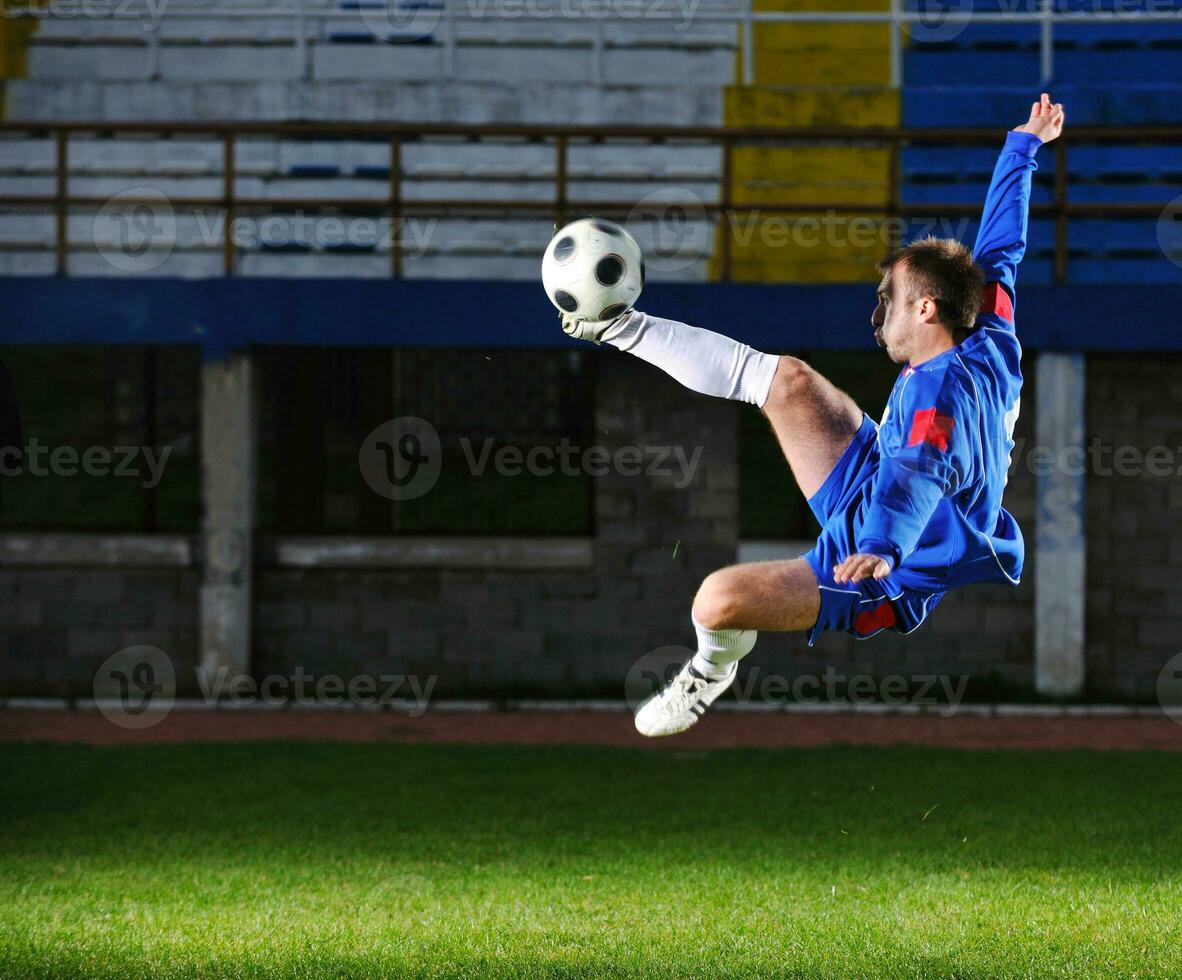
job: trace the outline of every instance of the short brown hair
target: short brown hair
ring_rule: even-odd
[[[941,323],[955,334],[971,332],[978,314],[985,281],[984,273],[974,261],[970,249],[955,239],[943,239],[930,236],[903,247],[877,266],[883,274],[900,266],[908,269],[911,299],[929,295],[935,300]]]

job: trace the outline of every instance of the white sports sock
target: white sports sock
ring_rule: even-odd
[[[757,631],[732,629],[710,630],[700,625],[695,618],[693,622],[697,636],[697,652],[692,660],[693,667],[702,675],[713,680],[720,679],[728,674],[732,664],[748,654],[753,649],[758,635]]]
[[[602,340],[659,367],[683,385],[699,393],[747,402],[760,408],[766,402],[778,362],[778,356],[758,352],[749,346],[708,330],[634,311],[606,330]]]

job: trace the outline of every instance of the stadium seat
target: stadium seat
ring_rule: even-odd
[[[299,49],[293,19],[164,17],[155,54],[138,22],[113,18],[48,18],[29,44],[28,78],[8,82],[9,113],[18,117],[201,118],[217,107],[217,118],[400,118],[442,121],[713,124],[722,121],[725,90],[735,79],[737,38],[732,25],[699,17],[682,24],[653,19],[626,23],[484,18],[456,23],[455,79],[443,80],[446,36],[439,3],[407,3],[391,18],[385,0],[320,0],[308,11],[335,11],[343,16],[322,22],[310,17],[306,52]],[[1182,48],[1182,24],[1080,23],[1055,26],[1055,96],[1070,103],[1076,124],[1182,123],[1182,91],[1174,68]],[[1008,126],[1025,106],[1039,69],[1038,25],[971,24],[954,37],[927,44],[917,35],[906,46],[901,121],[911,127],[946,126],[950,101],[974,124]],[[237,145],[235,191],[247,197],[359,197],[381,202],[389,192],[389,146],[383,141],[299,141],[250,136]],[[554,145],[521,142],[425,140],[404,143],[402,193],[407,200],[441,197],[550,201],[555,170]],[[685,192],[690,203],[717,199],[722,155],[714,146],[571,141],[567,162],[568,194],[575,199],[606,201]],[[70,152],[71,187],[77,193],[112,194],[130,181],[175,195],[221,193],[222,146],[215,138],[118,138],[73,140]],[[1080,203],[1162,203],[1174,197],[1182,175],[1182,146],[1071,145],[1067,199]],[[904,146],[899,175],[902,201],[923,206],[979,203],[993,166],[995,146]],[[0,140],[0,187],[14,193],[53,193],[54,147],[50,140]],[[1141,237],[1104,239],[1110,229],[1080,231],[1081,248],[1098,264],[1150,262],[1152,253]],[[1053,157],[1044,153],[1032,195],[1036,204],[1053,200]],[[523,259],[532,236],[507,235],[501,251]],[[596,39],[602,39],[604,83],[593,83]],[[344,243],[330,249],[341,261],[369,246]],[[212,9],[247,10],[240,0],[213,0]],[[763,57],[779,43],[771,31],[760,35]],[[984,0],[975,11],[1010,9],[1003,0]],[[733,4],[708,2],[697,10],[733,9]]]

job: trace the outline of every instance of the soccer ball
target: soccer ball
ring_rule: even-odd
[[[614,222],[598,218],[587,218],[572,222],[558,231],[548,245],[542,261],[542,281],[548,297],[559,310],[577,320],[613,320],[632,306],[639,296],[645,282],[645,269],[642,253],[636,241],[626,229]]]

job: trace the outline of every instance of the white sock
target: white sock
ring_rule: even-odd
[[[683,385],[699,393],[747,402],[761,408],[767,399],[778,362],[778,356],[758,352],[749,346],[708,330],[634,311],[610,328],[603,336],[604,341],[659,367]]]
[[[692,666],[702,675],[713,680],[720,679],[728,674],[732,664],[748,654],[753,649],[758,635],[757,631],[732,629],[713,630],[707,629],[693,619],[698,644],[697,651],[692,660]]]

